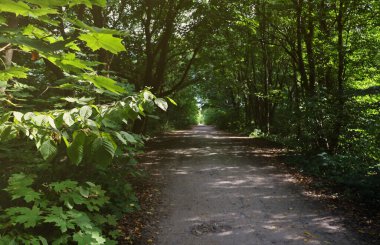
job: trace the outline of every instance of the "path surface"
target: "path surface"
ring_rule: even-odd
[[[272,244],[333,244],[338,245],[355,244],[362,244],[353,233],[343,227],[341,218],[333,215],[317,201],[305,196],[303,189],[295,184],[291,176],[277,169],[273,164],[278,150],[264,147],[262,143],[248,138],[234,136],[217,131],[211,127],[199,126],[190,131],[177,131],[159,139],[155,144],[157,150],[151,153],[153,159],[157,159],[154,163],[163,165],[164,178],[166,182],[163,192],[163,201],[161,209],[165,210],[160,223],[160,232],[157,239],[157,245],[234,245],[255,244],[259,245]]]

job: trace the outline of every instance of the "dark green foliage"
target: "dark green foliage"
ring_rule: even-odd
[[[380,203],[380,196],[377,194],[380,187],[380,180],[378,176],[380,173],[380,168],[377,166],[373,167],[363,166],[363,159],[357,156],[349,155],[338,155],[332,156],[326,153],[321,153],[316,155],[290,155],[285,158],[285,160],[289,165],[296,166],[299,170],[305,174],[310,175],[320,180],[327,186],[335,190],[343,193],[348,197],[358,202],[365,203],[371,207],[377,207]]]
[[[378,1],[312,1],[250,1],[239,6],[232,15],[228,15],[234,24],[217,33],[214,38],[218,45],[207,47],[207,53],[202,54],[205,59],[213,61],[211,70],[204,66],[210,78],[207,82],[199,85],[201,97],[204,103],[203,112],[206,124],[216,124],[219,128],[242,132],[256,132],[251,135],[263,135],[299,152],[309,155],[302,163],[308,171],[350,188],[355,185],[356,191],[366,193],[366,199],[372,192],[374,200],[379,200],[378,187],[380,156],[380,132],[379,61],[379,20],[380,6]],[[322,152],[327,160],[322,165],[316,160]]]
[[[168,105],[165,99],[158,98],[147,89],[136,91],[120,77],[97,67],[105,64],[102,55],[116,54],[125,51],[120,32],[110,29],[87,25],[83,15],[106,4],[104,0],[61,2],[63,1],[19,1],[7,0],[0,3],[0,12],[7,18],[7,23],[1,21],[2,29],[0,43],[5,43],[5,48],[0,51],[5,53],[0,72],[0,160],[1,164],[0,169],[0,244],[115,244],[118,237],[117,220],[127,213],[139,208],[138,201],[127,179],[142,174],[136,168],[135,154],[139,153],[144,143],[143,137],[132,132],[134,122],[142,117],[151,115],[156,107],[166,111]],[[78,15],[79,19],[74,21],[71,17]],[[99,51],[98,55],[91,51]]]
[[[158,113],[159,120],[149,119],[147,128],[149,132],[158,132],[170,130],[175,129],[187,129],[199,123],[199,108],[197,104],[196,94],[191,90],[195,88],[190,87],[186,89],[179,92],[174,95],[173,99],[169,98],[172,102],[170,103],[172,104],[165,113]]]
[[[180,92],[176,94],[173,98],[176,102],[176,106],[171,106],[165,114],[164,116],[169,124],[171,124],[174,128],[181,129],[185,129],[198,124],[199,109],[197,103],[194,93],[190,91],[191,87],[190,88]]]

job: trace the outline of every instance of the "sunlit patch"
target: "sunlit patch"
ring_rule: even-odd
[[[179,170],[180,171],[175,171],[175,174],[180,175],[185,175],[190,174],[186,171],[183,171]]]
[[[263,228],[269,230],[277,230],[278,228],[276,226],[272,225],[263,225]]]
[[[278,199],[281,198],[279,199],[284,198],[289,198],[286,196],[265,196],[261,198],[266,199]],[[267,187],[270,188],[274,188],[274,186],[269,186],[271,187]]]
[[[216,235],[218,236],[226,236],[231,235],[234,233],[231,231],[224,231],[226,232],[222,232],[218,234]]]
[[[282,214],[275,214],[277,215],[272,215],[272,219],[277,219],[275,220],[282,219],[288,218],[288,215]]]
[[[285,240],[294,240],[292,241],[303,240],[304,238],[305,237],[298,235],[285,235]]]
[[[244,180],[236,180],[232,181],[220,181],[214,184],[217,185],[239,185],[244,184],[248,181]]]
[[[338,224],[339,220],[337,218],[329,217],[323,217],[321,218],[314,218],[313,221],[314,222],[320,226],[324,228],[334,232],[339,231],[341,231],[345,229],[339,225]]]

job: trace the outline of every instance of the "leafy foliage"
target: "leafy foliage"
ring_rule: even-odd
[[[231,3],[229,11],[224,11],[233,24],[216,34],[213,40],[215,45],[202,54],[205,61],[213,60],[212,67],[203,66],[210,78],[207,82],[199,84],[198,88],[204,105],[202,109],[206,123],[216,125],[221,128],[269,138],[279,142],[302,153],[300,167],[317,176],[322,176],[329,181],[334,181],[345,187],[348,193],[358,194],[364,202],[378,205],[380,197],[377,192],[379,175],[379,125],[380,121],[379,112],[379,40],[378,15],[380,6],[378,1],[250,1],[235,8]]]
[[[3,62],[4,68],[0,70],[0,143],[0,161],[2,165],[0,170],[1,178],[9,182],[0,181],[3,190],[0,196],[0,244],[66,244],[75,242],[79,244],[116,244],[117,234],[117,220],[127,212],[133,211],[133,207],[138,208],[137,200],[126,178],[140,173],[135,168],[136,161],[134,157],[143,145],[144,137],[132,132],[135,121],[153,113],[156,107],[166,110],[169,106],[164,99],[158,98],[146,88],[137,93],[123,78],[102,69],[105,64],[102,56],[119,54],[126,50],[123,43],[123,36],[115,30],[88,25],[82,16],[107,5],[105,0],[44,1],[26,0],[22,1],[5,0],[0,3],[0,11],[7,19],[8,28],[3,28],[0,37],[0,43],[6,43],[0,51],[5,53]],[[79,19],[74,21],[72,17],[78,15]]]
[[[102,229],[107,226],[115,226],[115,217],[111,215],[104,216],[98,211],[110,200],[100,186],[87,181],[86,185],[79,185],[79,182],[68,180],[47,184],[43,189],[37,192],[29,187],[34,181],[34,179],[22,173],[13,175],[8,179],[9,186],[8,190],[12,195],[13,199],[23,199],[30,203],[31,208],[23,206],[10,207],[5,210],[6,216],[1,217],[2,223],[1,228],[6,232],[6,236],[2,237],[0,241],[5,242],[12,238],[14,242],[25,243],[29,238],[38,239],[55,244],[68,243],[72,241],[82,242],[82,244],[94,243],[101,244],[112,241],[102,233]],[[50,224],[54,226],[41,236],[35,237],[29,233],[29,228],[36,229],[45,227]],[[30,199],[28,192],[38,193],[37,198]],[[99,222],[101,217],[105,222]],[[21,236],[16,234],[24,234]]]

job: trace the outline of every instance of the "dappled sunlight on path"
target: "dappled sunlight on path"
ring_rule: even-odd
[[[190,131],[177,131],[158,138],[150,146],[151,150],[146,164],[160,164],[164,166],[162,171],[167,181],[162,208],[164,214],[162,218],[160,234],[158,238],[158,244],[179,244],[183,245],[198,244],[298,244],[360,244],[353,235],[343,227],[341,219],[326,211],[319,203],[304,196],[301,189],[294,184],[290,175],[280,172],[273,164],[276,155],[283,154],[282,150],[265,147],[265,142],[244,137],[239,137],[227,134],[206,126],[199,126]]]

